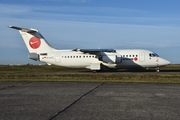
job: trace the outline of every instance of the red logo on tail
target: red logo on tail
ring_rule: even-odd
[[[32,37],[29,41],[29,45],[32,47],[30,48],[36,49],[40,46],[41,42],[39,38],[34,36],[35,37]]]

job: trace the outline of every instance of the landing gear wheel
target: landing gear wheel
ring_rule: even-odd
[[[160,72],[159,67],[156,69],[156,72]]]

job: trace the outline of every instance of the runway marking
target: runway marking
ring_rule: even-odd
[[[101,84],[95,87],[81,96],[69,105],[62,110],[60,111],[49,119],[50,120],[52,120],[65,111],[72,106],[77,102],[79,101],[84,97],[95,90],[96,89],[103,85],[105,83],[101,83]]]

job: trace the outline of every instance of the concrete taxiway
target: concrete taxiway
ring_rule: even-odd
[[[180,84],[133,84],[111,83],[80,83],[46,82],[0,82],[0,116],[1,120],[42,120],[90,120],[94,119],[101,120],[128,120],[126,119],[150,120],[154,119],[157,120],[161,119],[166,120],[176,120],[180,118]]]

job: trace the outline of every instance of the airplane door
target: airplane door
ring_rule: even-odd
[[[55,57],[55,62],[59,63],[60,61],[60,54],[56,54]]]
[[[140,53],[139,59],[141,62],[145,61],[145,57],[144,53]]]

